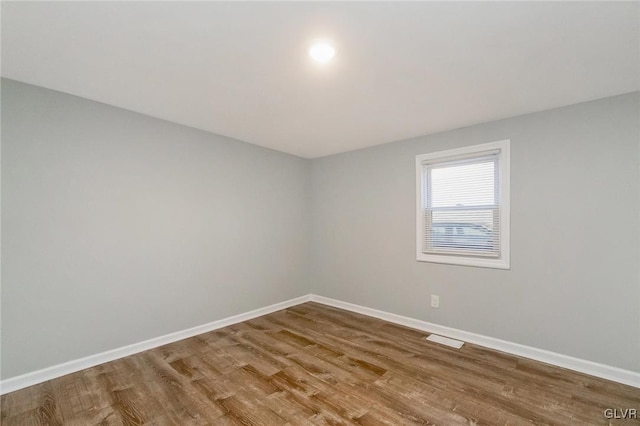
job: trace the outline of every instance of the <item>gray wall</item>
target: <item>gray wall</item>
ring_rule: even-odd
[[[312,166],[313,223],[312,236],[312,267],[315,291],[325,296],[618,367],[640,372],[640,161],[639,94],[635,93],[480,125],[314,160]],[[415,258],[415,155],[422,153],[511,138],[511,267],[509,271],[417,262]],[[441,307],[433,310],[429,305],[429,294],[439,294]]]
[[[8,80],[2,80],[2,373],[3,379],[237,314],[308,293],[309,163],[302,159],[68,95]]]

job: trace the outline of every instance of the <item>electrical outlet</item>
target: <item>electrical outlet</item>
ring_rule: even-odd
[[[439,300],[439,296],[437,295],[431,295],[431,307],[434,308],[439,308],[439,304],[440,304]]]

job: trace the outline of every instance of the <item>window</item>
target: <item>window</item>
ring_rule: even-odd
[[[509,269],[509,154],[510,140],[479,145],[416,156],[417,200],[417,260],[422,261],[504,269]]]

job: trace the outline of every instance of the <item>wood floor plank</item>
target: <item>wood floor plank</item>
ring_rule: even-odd
[[[373,318],[314,303],[300,305],[88,369],[5,395],[0,398],[0,424],[5,425],[254,425],[258,426],[335,425],[540,425],[640,425],[640,419],[606,419],[604,409],[636,409],[640,414],[640,389],[627,386],[470,344],[454,349],[424,340],[428,334]]]

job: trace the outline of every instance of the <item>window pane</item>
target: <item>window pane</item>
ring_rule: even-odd
[[[471,210],[451,210],[439,211],[435,209],[426,214],[431,221],[430,230],[426,235],[425,246],[426,252],[440,252],[463,251],[467,253],[494,257],[499,255],[498,238],[500,231],[497,227],[497,215],[499,214],[497,209]]]
[[[500,250],[498,243],[500,230],[497,226],[499,222],[499,212],[495,197],[496,183],[495,169],[496,165],[495,158],[481,158],[476,160],[460,163],[443,163],[427,167],[428,179],[428,206],[425,212],[428,229],[425,235],[425,252],[440,253],[457,253],[495,257],[499,256]]]
[[[430,168],[430,199],[432,208],[492,205],[495,205],[495,176],[494,171],[495,163],[492,159],[485,162],[434,167]]]

